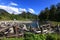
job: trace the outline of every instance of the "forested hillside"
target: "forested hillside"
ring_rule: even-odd
[[[0,9],[0,20],[15,20],[13,19],[20,20],[35,20],[37,17],[38,16],[34,14],[29,12],[23,12],[20,14],[15,14],[13,13],[11,14],[6,11],[2,9]]]
[[[56,4],[58,5],[51,5],[51,7],[50,8],[46,7],[45,9],[40,12],[39,17],[40,20],[45,20],[56,21],[60,21],[60,3]]]

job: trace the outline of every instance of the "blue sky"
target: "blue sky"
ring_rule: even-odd
[[[11,13],[15,12],[14,13],[16,14],[21,13],[23,11],[27,12],[28,11],[32,13],[39,14],[40,11],[43,10],[45,9],[43,8],[50,7],[53,3],[55,5],[60,2],[60,0],[0,0],[0,8],[1,8]]]

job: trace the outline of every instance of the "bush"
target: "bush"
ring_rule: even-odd
[[[60,34],[36,34],[28,32],[27,31],[24,35],[24,37],[16,38],[4,38],[1,40],[60,40]]]

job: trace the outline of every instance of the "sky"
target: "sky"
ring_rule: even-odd
[[[58,3],[60,3],[60,0],[0,0],[0,9],[3,9],[10,13],[19,14],[23,12],[23,11],[27,12],[28,11],[35,14],[39,14],[41,10],[44,10],[44,8],[49,7],[54,4],[55,5]]]

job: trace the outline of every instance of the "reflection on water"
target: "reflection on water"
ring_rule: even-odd
[[[27,27],[31,26],[32,27],[37,27],[38,26],[37,23],[30,23],[26,24]]]

